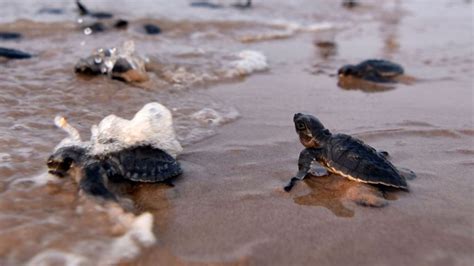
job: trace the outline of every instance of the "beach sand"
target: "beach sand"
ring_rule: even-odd
[[[472,265],[474,258],[474,193],[473,170],[474,162],[473,91],[473,47],[472,4],[461,1],[429,3],[425,1],[396,1],[393,12],[381,13],[375,19],[322,32],[301,32],[289,38],[252,43],[252,50],[260,51],[268,58],[269,70],[240,79],[208,85],[199,93],[218,102],[220,108],[235,107],[241,115],[239,119],[216,128],[205,140],[189,141],[179,158],[185,173],[176,179],[174,188],[163,185],[140,185],[129,191],[136,214],[147,211],[153,213],[156,244],[143,248],[139,256],[122,261],[126,265]],[[354,135],[377,149],[389,151],[393,164],[416,171],[417,178],[409,181],[410,192],[390,191],[384,195],[388,204],[381,208],[361,206],[353,200],[361,190],[377,193],[373,188],[333,175],[326,177],[311,177],[297,184],[289,194],[281,189],[296,172],[298,155],[303,148],[295,132],[292,117],[297,111],[316,115],[332,132]],[[5,264],[27,261],[46,247],[73,253],[79,249],[71,243],[85,238],[99,241],[107,238],[107,229],[90,223],[95,221],[107,223],[105,218],[84,214],[89,221],[77,220],[72,210],[79,202],[68,182],[58,193],[41,187],[29,192],[11,192],[4,181],[0,207],[12,213],[22,206],[11,197],[28,198],[24,212],[34,217],[33,206],[41,210],[42,206],[29,203],[34,197],[52,201],[47,207],[50,212],[61,210],[65,223],[72,223],[68,230],[57,224],[49,227],[17,230],[20,235],[6,229],[0,248]],[[359,62],[369,58],[387,58],[403,65],[410,82],[397,84],[387,90],[349,90],[338,87],[335,74],[341,65]],[[136,108],[116,108],[120,114],[131,115],[153,92],[145,91],[133,95],[129,100]],[[41,148],[40,155],[45,155],[59,133],[54,133]],[[332,41],[337,45],[330,52],[319,47],[314,42]],[[113,108],[108,107],[91,115],[89,120],[96,121]],[[59,230],[49,243],[44,238],[53,230]],[[80,108],[67,114],[87,117]],[[38,248],[27,241],[44,241]],[[90,248],[85,254],[95,258],[94,249]],[[86,131],[89,125],[80,124],[81,131]],[[121,94],[130,89],[121,84]],[[84,81],[79,81],[80,87],[90,86]],[[16,252],[9,243],[19,245]],[[98,96],[107,98],[107,90]],[[54,109],[44,113],[52,117]],[[13,228],[4,221],[3,228]],[[55,132],[52,126],[47,128],[48,132]],[[90,95],[85,98],[94,101],[94,96]],[[37,215],[46,220],[47,214]]]
[[[243,118],[219,130],[219,135],[187,148],[182,157],[185,173],[170,192],[173,218],[159,234],[160,241],[183,261],[232,265],[469,265],[474,261],[473,215],[473,111],[472,26],[470,34],[455,34],[470,28],[465,22],[454,18],[457,11],[448,9],[443,19],[434,14],[416,18],[414,9],[400,23],[395,34],[377,23],[368,23],[336,38],[338,54],[330,63],[340,60],[348,63],[375,56],[387,57],[403,64],[407,73],[420,79],[412,85],[397,85],[396,89],[381,93],[342,90],[337,87],[334,77],[312,74],[309,66],[321,60],[311,34],[277,42],[260,44],[258,48],[271,58],[272,69],[267,73],[251,77],[241,83],[217,86],[207,91],[211,95],[238,107]],[[409,183],[411,192],[389,192],[389,205],[383,208],[370,208],[356,205],[347,198],[347,190],[358,184],[336,177],[314,177],[298,184],[291,193],[283,192],[282,187],[297,170],[297,159],[302,147],[293,128],[292,115],[296,112],[305,112],[316,115],[331,131],[353,134],[374,147],[389,151],[395,165],[407,167],[415,171],[418,177]],[[154,256],[153,250],[139,260],[139,265],[160,261],[160,256]],[[390,51],[385,35],[396,34],[397,51]],[[458,10],[461,17],[469,12]],[[413,8],[423,8],[424,3]]]

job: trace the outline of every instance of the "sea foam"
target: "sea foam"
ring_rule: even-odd
[[[238,59],[230,62],[231,69],[228,71],[227,75],[230,77],[234,77],[239,76],[248,75],[254,72],[267,70],[269,66],[268,67],[267,59],[263,53],[257,51],[249,50],[244,50],[237,54]]]
[[[68,133],[68,137],[62,140],[55,150],[57,150],[62,147],[74,145],[86,147],[92,155],[108,153],[120,150],[131,146],[140,145],[150,145],[163,150],[175,157],[182,151],[182,147],[177,138],[173,126],[173,120],[172,115],[168,108],[156,102],[146,104],[141,110],[140,109],[130,121],[112,114],[106,117],[97,125],[92,126],[91,131],[91,139],[88,141],[82,141],[78,132],[75,128],[68,124],[66,119],[62,117],[56,117],[55,122],[57,126],[63,129]]]
[[[165,151],[175,157],[182,151],[182,147],[177,139],[173,126],[173,122],[172,115],[168,108],[156,102],[146,104],[140,111],[139,110],[131,120],[124,119],[115,115],[110,115],[106,117],[100,122],[98,126],[93,126],[91,130],[92,134],[91,139],[92,145],[91,154],[99,154],[118,150],[128,146],[148,144]]]

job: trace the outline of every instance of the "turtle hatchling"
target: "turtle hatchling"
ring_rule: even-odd
[[[388,153],[384,151],[377,151],[373,148],[357,138],[344,134],[332,134],[315,116],[298,113],[294,115],[294,122],[296,131],[299,135],[300,141],[305,148],[300,154],[298,162],[298,172],[289,182],[284,188],[288,193],[297,181],[302,180],[310,174],[311,162],[316,161],[326,168],[328,172],[343,176],[354,181],[376,185],[400,189],[408,191],[408,185],[405,179],[412,179],[416,176],[413,171],[406,169],[401,169],[397,168],[387,159]]]
[[[182,149],[179,142],[175,139],[171,114],[167,108],[157,103],[151,103],[144,106],[131,121],[112,115],[105,118],[99,125],[92,128],[92,136],[90,141],[81,141],[79,133],[75,128],[68,124],[64,117],[56,117],[55,124],[69,133],[69,138],[64,139],[57,147],[47,162],[49,173],[61,177],[74,176],[79,184],[79,188],[88,194],[110,200],[117,200],[117,198],[107,187],[108,182],[130,181],[135,182],[162,182],[170,184],[170,179],[181,174],[182,170],[179,163],[175,157]],[[165,144],[157,140],[157,135],[161,134]],[[128,136],[124,137],[125,130],[129,132]]]
[[[395,78],[399,76],[404,74],[404,69],[400,65],[387,60],[370,59],[362,62],[356,65],[346,65],[342,67],[338,70],[338,75],[340,78],[349,77],[353,77],[374,82],[388,83],[389,82],[396,82]]]
[[[143,82],[148,80],[149,78],[145,68],[145,61],[147,61],[135,53],[135,45],[133,41],[125,41],[120,48],[101,48],[96,51],[89,57],[80,59],[78,63],[75,66],[75,72],[80,74],[91,75],[106,75],[113,79],[115,79],[127,82]]]

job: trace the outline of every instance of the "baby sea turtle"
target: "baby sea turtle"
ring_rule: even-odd
[[[98,11],[90,11],[87,7],[86,9],[85,5],[80,2],[80,0],[76,0],[76,4],[78,8],[80,15],[85,16],[89,16],[93,17],[97,19],[108,19],[113,17],[113,14],[106,12]]]
[[[394,78],[404,74],[404,69],[398,64],[386,60],[370,59],[371,60],[366,60],[356,65],[346,65],[340,68],[338,72],[339,77],[354,77],[370,81],[377,82],[395,82]]]
[[[114,200],[115,196],[107,187],[107,182],[163,182],[171,185],[170,179],[181,174],[182,170],[176,156],[183,150],[176,138],[172,123],[172,116],[170,110],[158,103],[148,103],[130,120],[124,119],[114,115],[110,115],[103,119],[99,124],[92,127],[92,135],[90,141],[82,141],[79,132],[62,117],[55,117],[55,124],[66,131],[70,135],[57,146],[47,162],[49,173],[60,177],[73,176],[79,184],[80,189],[91,195]]]
[[[58,8],[48,7],[44,7],[40,9],[39,9],[37,13],[41,14],[45,14],[56,15],[64,14],[64,9]]]
[[[359,2],[355,0],[343,0],[342,2],[342,6],[346,8],[353,8],[358,6],[359,4]]]
[[[179,175],[183,172],[178,161],[163,150],[148,145],[131,147],[110,153],[98,155],[90,155],[86,147],[79,146],[67,146],[59,149],[50,156],[47,162],[49,173],[61,177],[67,176],[69,172],[75,168],[80,169],[82,178],[80,178],[79,187],[87,193],[96,196],[111,200],[116,200],[115,195],[107,189],[105,184],[109,181],[116,182],[124,181],[145,182],[167,182],[171,178]]]
[[[299,169],[297,173],[285,187],[285,191],[290,191],[296,181],[302,180],[309,174],[312,162],[316,160],[330,172],[359,182],[396,188],[404,190],[408,190],[408,185],[405,179],[412,179],[416,175],[410,170],[398,169],[387,159],[388,153],[384,152],[379,152],[370,146],[358,139],[345,134],[333,134],[327,129],[323,125],[315,116],[298,113],[294,115],[295,129],[299,136],[301,144],[306,147],[300,154],[298,164]]]
[[[234,7],[240,9],[247,9],[252,7],[252,3],[251,0],[247,0],[245,3],[241,3],[239,2],[232,5]]]
[[[143,82],[148,80],[149,78],[145,68],[145,60],[135,53],[135,46],[133,41],[126,41],[120,48],[101,48],[97,50],[89,57],[80,59],[75,66],[75,72],[80,74],[91,75],[107,75],[111,78],[127,82]]]
[[[162,32],[161,28],[153,24],[148,23],[142,26],[144,27],[145,33],[146,33],[150,35],[156,35],[161,33]]]
[[[103,32],[107,31],[112,28],[122,30],[127,28],[129,23],[126,19],[113,19],[114,15],[110,13],[106,12],[95,12],[91,11],[83,4],[78,0],[76,2],[80,16],[82,17],[78,21],[86,35],[89,35],[94,33]]]
[[[206,8],[215,9],[222,8],[223,6],[219,4],[214,3],[206,1],[197,1],[195,2],[191,2],[190,5],[191,7]]]
[[[4,32],[0,31],[0,40],[17,40],[21,38],[23,36],[20,33],[16,32]]]
[[[198,1],[190,3],[191,8],[192,7],[206,8],[213,9],[219,9],[224,7],[224,6],[220,4],[207,1]],[[241,3],[239,2],[231,5],[232,7],[240,9],[247,9],[253,6],[251,0],[247,0],[245,3]]]
[[[3,57],[9,59],[28,59],[32,57],[32,55],[28,53],[19,50],[8,48],[0,47],[0,58]]]

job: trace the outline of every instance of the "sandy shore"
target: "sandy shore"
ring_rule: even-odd
[[[441,1],[429,4],[425,1],[393,1],[393,8],[368,4],[349,12],[327,4],[312,17],[310,12],[296,12],[301,6],[281,1],[294,17],[302,13],[308,21],[333,18],[338,14],[351,14],[347,21],[336,19],[336,26],[323,30],[293,30],[260,23],[205,21],[200,23],[163,20],[164,35],[156,40],[137,31],[138,20],[126,33],[114,32],[85,39],[74,23],[45,24],[23,21],[2,25],[5,30],[25,30],[25,40],[14,44],[20,49],[31,49],[39,55],[30,61],[4,64],[8,75],[0,77],[6,96],[1,99],[3,116],[0,123],[7,132],[0,143],[3,148],[0,187],[0,264],[13,265],[27,262],[41,254],[51,255],[50,261],[108,261],[107,253],[127,229],[114,230],[110,210],[78,195],[76,186],[69,181],[35,187],[38,178],[46,182],[44,160],[63,134],[51,125],[51,118],[61,112],[86,135],[91,125],[110,113],[129,118],[144,104],[152,100],[161,102],[173,110],[178,134],[184,139],[185,151],[179,158],[185,171],[172,188],[161,184],[139,185],[128,191],[135,204],[132,209],[137,215],[147,211],[153,213],[155,245],[145,247],[133,239],[135,259],[123,261],[126,265],[471,265],[474,260],[474,183],[472,179],[474,162],[473,87],[473,47],[472,4],[462,1]],[[376,148],[388,151],[394,164],[412,169],[419,177],[409,182],[411,192],[391,191],[384,195],[388,205],[382,208],[363,207],[355,202],[363,190],[372,196],[378,190],[335,176],[310,178],[298,184],[290,194],[281,188],[297,170],[297,159],[302,147],[293,128],[292,116],[297,112],[314,114],[333,132],[355,135]],[[115,43],[130,37],[158,63],[152,86],[143,88],[102,78],[86,79],[75,77],[71,68],[77,59],[102,45]],[[387,58],[403,65],[407,75],[401,83],[384,90],[341,89],[334,74],[341,65],[359,62],[369,58]],[[248,49],[260,51],[268,58],[269,70],[246,77],[223,78],[224,71],[236,52]],[[230,122],[222,126],[203,125],[189,117],[204,107],[211,107]],[[242,41],[241,36],[267,36],[275,27],[278,34],[268,40]],[[257,13],[281,15],[284,10],[261,4]],[[182,13],[174,2],[165,7],[178,14],[206,14],[192,10]],[[323,41],[335,42],[336,47],[329,49],[314,44]],[[120,260],[128,245],[109,257]],[[55,51],[42,51],[56,44]]]
[[[161,245],[139,259],[138,265],[150,265],[163,259],[154,253],[166,248],[183,263],[259,265],[470,265],[474,259],[473,210],[473,183],[472,179],[473,155],[472,40],[466,35],[459,35],[452,31],[465,32],[470,26],[454,17],[473,17],[461,7],[448,8],[441,20],[436,14],[415,13],[427,4],[415,4],[408,6],[407,14],[396,26],[391,22],[358,26],[337,36],[338,54],[326,62],[322,61],[313,42],[315,36],[303,35],[291,40],[259,44],[258,48],[271,58],[272,69],[267,73],[252,77],[241,83],[220,86],[210,89],[208,93],[238,107],[243,118],[221,129],[217,136],[187,148],[182,157],[185,173],[167,193],[170,203],[168,222],[157,229]],[[354,134],[376,148],[390,151],[394,164],[410,168],[418,174],[418,178],[410,182],[411,192],[392,192],[388,195],[389,205],[383,208],[370,208],[356,205],[347,198],[347,190],[356,185],[337,177],[313,178],[301,183],[289,195],[280,189],[296,169],[297,157],[302,148],[297,139],[291,120],[293,113],[301,111],[316,114],[332,131]],[[412,85],[397,85],[395,90],[374,94],[358,91],[348,91],[338,88],[334,77],[313,74],[316,63],[337,67],[338,62],[348,63],[367,58],[384,56],[404,64],[407,73],[419,80]],[[397,49],[387,49],[387,35],[394,35]],[[387,32],[391,25],[397,32]]]

